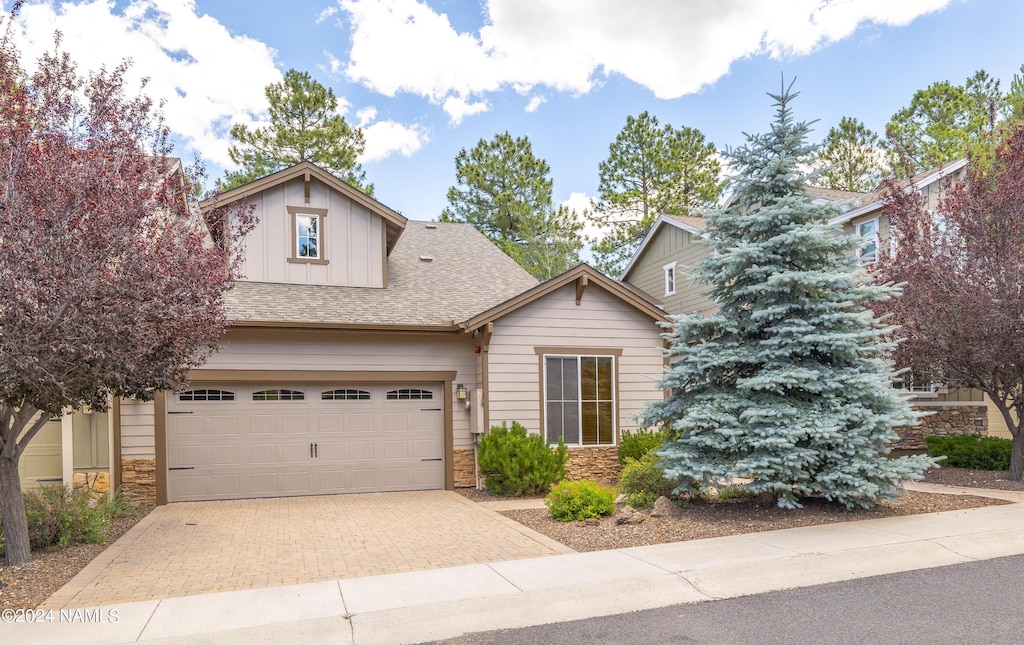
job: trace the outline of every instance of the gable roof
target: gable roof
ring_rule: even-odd
[[[300,178],[309,182],[313,177],[381,217],[385,222],[387,237],[387,248],[389,253],[394,249],[408,222],[407,218],[313,163],[308,161],[302,162],[230,190],[200,202],[199,207],[204,213],[246,198],[278,185]]]
[[[473,227],[467,224],[408,221],[404,234],[387,261],[387,287],[380,288],[246,282],[239,281],[226,296],[228,316],[238,326],[318,327],[372,329],[457,329],[455,324],[493,307],[537,285],[535,279]]]
[[[472,331],[515,311],[565,286],[576,283],[578,295],[582,295],[587,287],[592,284],[602,289],[655,320],[668,322],[668,318],[658,302],[640,290],[608,277],[585,263],[577,266],[479,314],[465,321],[461,326],[467,331]]]
[[[706,222],[703,218],[690,216],[670,215],[665,214],[658,217],[636,251],[633,254],[619,278],[620,281],[626,279],[640,257],[662,226],[669,225],[703,238],[708,237],[705,232]]]
[[[920,189],[935,183],[964,168],[969,163],[966,157],[953,162],[923,171],[907,179],[902,180],[897,184],[902,188],[906,188],[912,185]],[[856,207],[828,221],[831,225],[842,224],[873,211],[881,209],[884,203],[884,187],[880,186],[873,191],[864,195],[858,199]]]

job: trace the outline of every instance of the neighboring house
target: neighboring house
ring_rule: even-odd
[[[695,266],[711,253],[702,218],[660,215],[626,267],[620,280],[644,291],[663,302],[668,315],[695,313],[710,314],[717,308],[706,292],[708,287],[697,282]],[[896,446],[902,448],[919,448],[924,446],[923,436],[929,434],[986,434],[991,417],[996,428],[1001,421],[994,418],[982,392],[973,389],[945,387],[930,383],[908,385],[906,393],[916,409],[936,413],[923,418],[921,424],[913,428],[900,428],[901,441]],[[806,192],[817,201],[837,203],[842,212],[829,222],[847,235],[857,235],[864,240],[857,253],[861,263],[869,268],[879,252],[887,252],[890,247],[888,220],[884,211],[883,193],[880,189],[869,193],[856,193],[809,186]],[[966,158],[916,175],[911,181],[930,201],[935,205],[945,178],[962,176],[967,164]]]
[[[516,421],[554,441],[562,437],[570,447],[570,476],[605,478],[617,472],[616,446],[622,430],[636,427],[633,417],[649,401],[664,396],[655,383],[664,366],[659,323],[667,320],[655,300],[584,265],[540,284],[471,226],[409,220],[311,163],[302,163],[228,192],[201,204],[204,211],[242,200],[254,204],[261,223],[246,237],[245,276],[226,297],[231,325],[220,348],[201,369],[192,370],[189,387],[180,393],[160,393],[153,402],[115,401],[112,409],[114,478],[129,497],[155,503],[314,494],[451,488],[476,485],[475,439],[492,425]]]

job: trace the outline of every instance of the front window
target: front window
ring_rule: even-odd
[[[306,214],[295,214],[296,230],[296,250],[295,257],[302,259],[320,259],[320,219],[318,215]]]
[[[568,445],[613,445],[615,435],[614,356],[545,356],[544,369],[545,422],[547,442],[556,444],[560,438]]]
[[[878,235],[878,219],[868,220],[857,225],[857,233],[861,243],[859,251],[859,257],[862,264],[874,262],[877,257]]]

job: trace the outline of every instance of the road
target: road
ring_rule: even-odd
[[[810,644],[953,644],[1018,645],[1024,642],[1024,555],[915,571],[719,601],[673,606],[659,609],[535,627],[479,633],[442,642],[447,645],[481,645],[500,644],[589,645],[603,643],[656,645],[674,643],[727,645]]]

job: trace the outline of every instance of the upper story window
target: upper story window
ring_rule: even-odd
[[[291,216],[292,244],[290,262],[301,262],[317,264],[326,264],[324,230],[324,224],[328,210],[306,207],[287,207]]]
[[[664,272],[665,292],[666,297],[667,296],[676,294],[676,263],[674,262],[668,264],[663,267]]]
[[[860,240],[860,246],[858,254],[861,264],[865,264],[873,262],[877,259],[878,241],[878,218],[858,223],[856,226],[857,235]]]

